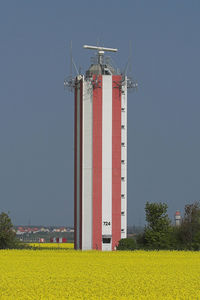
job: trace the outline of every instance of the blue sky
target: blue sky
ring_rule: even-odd
[[[99,39],[104,46],[118,48],[119,52],[111,56],[121,69],[125,66],[129,53],[129,41],[132,40],[132,71],[139,84],[139,90],[128,95],[128,224],[144,225],[144,208],[146,201],[159,201],[168,203],[169,216],[172,217],[176,209],[183,211],[184,205],[200,199],[200,120],[199,116],[200,106],[199,88],[200,52],[200,1],[128,1],[27,1],[0,1],[0,211],[9,211],[14,224],[53,224],[73,225],[73,95],[63,89],[63,78],[69,74],[69,43],[73,40],[73,56],[78,66],[84,71],[89,67],[91,52],[82,48],[83,44],[96,44]]]

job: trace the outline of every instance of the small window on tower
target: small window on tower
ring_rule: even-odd
[[[111,238],[103,238],[103,243],[106,244],[112,243],[111,242]]]
[[[121,160],[121,163],[124,164],[125,162],[125,160]]]
[[[121,108],[122,111],[125,111],[125,108]]]
[[[125,125],[121,125],[121,128],[124,129],[125,129]]]

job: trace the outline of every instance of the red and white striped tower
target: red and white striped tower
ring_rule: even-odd
[[[74,164],[74,205],[75,249],[79,249],[86,250],[90,249],[107,250],[114,250],[121,238],[126,238],[127,234],[127,77],[117,73],[115,69],[108,63],[104,63],[104,51],[109,51],[116,52],[118,49],[89,46],[84,46],[84,48],[97,50],[97,61],[91,65],[85,76],[81,74],[77,76],[74,83],[75,95],[75,141]]]
[[[180,226],[181,224],[181,214],[179,210],[177,210],[174,216],[175,218],[175,224],[176,226]]]

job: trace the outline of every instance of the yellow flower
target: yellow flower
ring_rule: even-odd
[[[0,250],[0,299],[11,299],[15,300],[32,299],[107,299],[160,299],[196,299],[200,298],[200,282],[199,278],[200,270],[200,252],[156,251],[139,251],[129,252],[119,251],[111,252],[89,251],[80,251],[60,249],[52,249],[58,244],[48,244],[51,250]],[[60,248],[66,246],[70,244],[59,244]],[[48,246],[40,243],[40,247]]]

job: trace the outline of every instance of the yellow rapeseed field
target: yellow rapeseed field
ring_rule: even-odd
[[[35,247],[42,248],[57,248],[72,249],[74,248],[74,244],[72,243],[29,243],[28,245]]]
[[[200,299],[200,252],[189,252],[151,251],[147,252],[143,251],[125,252],[121,251],[111,252],[85,251],[86,252],[59,249],[61,250],[0,250],[0,299],[38,299],[127,299]]]

